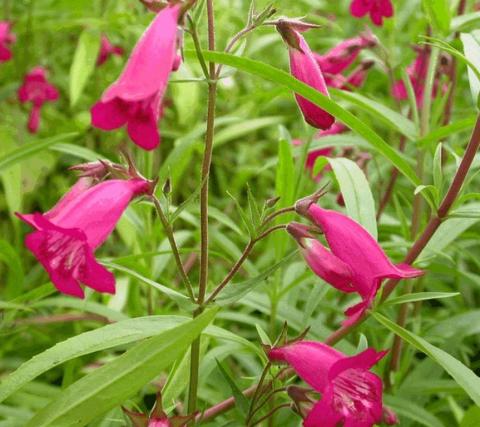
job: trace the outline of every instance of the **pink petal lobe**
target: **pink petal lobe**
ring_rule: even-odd
[[[111,101],[105,102],[99,101],[91,108],[91,122],[94,127],[107,131],[116,129],[124,125],[128,119],[128,104],[118,99],[112,99]]]
[[[353,0],[350,6],[350,10],[351,14],[355,17],[360,18],[364,16],[369,12],[371,7],[374,0]]]
[[[97,262],[92,253],[90,251],[86,253],[86,264],[84,270],[79,278],[80,281],[89,287],[99,292],[106,293],[115,294],[115,276],[103,266]]]
[[[127,132],[134,143],[146,150],[154,150],[160,143],[160,136],[155,118],[151,115],[150,117],[135,117],[129,120],[127,127]]]
[[[305,248],[302,251],[306,261],[314,273],[339,290],[348,293],[356,291],[352,283],[352,273],[348,265],[343,262],[329,251],[319,242],[313,239],[304,239],[304,244]]]
[[[333,398],[330,392],[323,395],[321,400],[316,403],[308,414],[303,423],[303,427],[337,427],[342,418],[340,414],[334,411],[332,407],[332,402]]]
[[[52,282],[59,291],[65,294],[80,298],[84,298],[84,293],[79,284],[77,273],[79,269],[83,268],[84,262],[83,257],[86,245],[85,238],[79,230],[63,230],[54,226],[44,225],[42,230],[35,231],[27,236],[25,242],[27,247],[44,267],[48,273]]]
[[[335,362],[344,357],[344,355],[336,350],[322,343],[311,341],[300,341],[295,343],[281,347],[273,348],[269,351],[268,356],[271,361],[282,361],[288,363],[304,381],[317,391],[323,392],[328,385],[328,371]]]
[[[0,43],[0,62],[6,62],[12,59],[12,54],[11,50],[6,47],[6,46]]]
[[[107,102],[117,97],[127,101],[138,101],[149,97],[160,91],[166,86],[168,78],[175,60],[176,52],[177,25],[180,9],[179,4],[163,8],[155,17],[135,47],[121,75],[106,91],[101,100]]]
[[[300,33],[297,33],[300,49],[289,47],[291,72],[294,77],[317,90],[325,96],[329,96],[327,87],[321,70],[316,61],[310,48]],[[311,126],[322,129],[327,129],[331,127],[335,120],[332,115],[306,99],[296,94],[295,95],[296,99],[299,106],[305,119]]]

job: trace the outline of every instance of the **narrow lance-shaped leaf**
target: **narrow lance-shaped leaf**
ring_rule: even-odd
[[[382,315],[376,312],[372,313],[376,320],[406,341],[418,350],[424,353],[446,370],[449,374],[465,391],[476,404],[480,406],[480,379],[472,370],[468,368],[458,360],[444,351],[432,345],[422,338],[398,325]]]
[[[266,79],[291,90],[319,106],[334,116],[337,120],[341,122],[364,138],[369,144],[392,163],[401,173],[407,177],[414,186],[421,184],[413,169],[404,157],[385,141],[372,129],[353,114],[348,111],[335,102],[309,86],[299,81],[286,72],[269,65],[262,62],[219,52],[207,51],[204,54],[206,60],[224,64]]]
[[[114,360],[82,378],[64,390],[60,396],[38,412],[28,423],[26,427],[67,426],[84,426],[109,410],[121,404],[146,384],[151,381],[179,357],[183,355],[191,343],[213,319],[218,309],[214,308],[209,310],[192,320],[139,343]]]

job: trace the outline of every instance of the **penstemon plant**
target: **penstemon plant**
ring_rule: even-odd
[[[0,231],[0,426],[242,426],[369,427],[377,425],[480,427],[478,243],[478,180],[480,57],[480,7],[473,1],[459,0],[243,1],[239,0],[5,1],[0,22],[0,182]]]

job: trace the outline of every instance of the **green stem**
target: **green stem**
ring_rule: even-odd
[[[194,303],[195,299],[193,288],[192,285],[183,265],[180,255],[178,247],[175,240],[173,230],[171,225],[168,221],[163,211],[159,201],[156,196],[152,196],[153,201],[158,215],[161,221],[167,237],[169,241],[176,264],[181,277],[189,295],[190,298]]]
[[[201,240],[199,290],[197,301],[200,307],[193,314],[194,318],[202,312],[205,299],[208,280],[208,211],[209,177],[212,158],[214,134],[217,85],[215,78],[215,63],[210,61],[209,66],[207,121],[204,154],[202,164],[201,179],[202,185],[200,197],[200,228]],[[190,372],[190,378],[188,398],[188,413],[195,413],[197,406],[198,380],[200,357],[200,336],[192,344],[191,349]],[[215,50],[215,24],[213,0],[207,0],[208,42],[208,46],[209,50]],[[190,424],[193,425],[194,421]]]

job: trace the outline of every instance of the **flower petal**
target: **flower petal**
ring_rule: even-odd
[[[291,73],[296,78],[317,90],[325,96],[329,96],[327,87],[321,70],[316,61],[310,48],[301,34],[297,32],[296,36],[298,39],[300,50],[292,47],[289,48]],[[306,99],[296,94],[295,95],[296,99],[299,106],[306,121],[314,127],[322,129],[327,129],[331,127],[335,120],[332,115]]]
[[[97,102],[91,109],[91,118],[92,126],[107,131],[116,129],[124,125],[128,119],[128,104],[118,99],[113,99],[108,102]]]
[[[160,136],[155,118],[154,119],[153,115],[148,118],[142,117],[134,117],[129,120],[127,127],[128,134],[134,143],[146,150],[154,150],[160,143]]]
[[[302,251],[306,261],[309,266],[315,274],[340,291],[348,293],[357,291],[352,284],[352,273],[348,265],[346,264],[324,247],[321,243],[314,239],[303,239],[304,248]]]
[[[308,414],[303,423],[304,427],[336,427],[342,418],[340,414],[336,412],[332,409],[332,397],[331,393],[328,395],[324,395],[321,400],[316,403]]]
[[[350,6],[350,10],[351,14],[355,17],[360,18],[366,15],[370,10],[372,6],[372,2],[376,0],[353,0]]]
[[[317,391],[322,393],[328,385],[328,372],[332,365],[345,356],[338,351],[322,343],[311,341],[300,341],[281,347],[273,348],[269,351],[268,356],[271,361],[282,361],[288,363],[296,372],[301,378]]]
[[[418,270],[408,271],[403,268],[399,268],[393,265],[373,237],[359,224],[347,216],[335,211],[323,209],[317,205],[313,204],[309,207],[308,212],[312,219],[323,231],[332,253],[348,265],[352,271],[353,281],[358,291],[363,298],[370,297],[373,289],[377,288],[381,279],[392,277],[399,278],[416,277],[422,273]]]
[[[158,13],[144,33],[135,47],[122,73],[116,82],[107,89],[102,97],[102,102],[107,102],[117,97],[127,101],[137,101],[148,98],[158,92],[163,92],[166,85],[176,57],[177,24],[181,5],[176,4],[163,9]]]
[[[85,269],[79,278],[82,283],[99,292],[106,293],[115,294],[115,276],[103,266],[98,263],[94,257],[92,252],[88,251],[86,254],[86,260]]]

